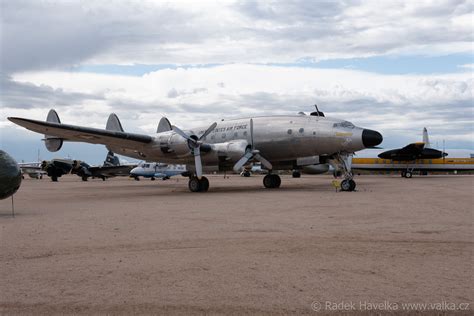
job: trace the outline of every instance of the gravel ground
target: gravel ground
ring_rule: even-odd
[[[357,178],[357,192],[335,192],[329,176],[303,176],[300,180],[282,175],[282,188],[273,190],[263,189],[262,176],[247,178],[236,176],[209,176],[211,187],[208,193],[188,193],[186,178],[182,177],[165,181],[118,179],[81,181],[77,176],[65,176],[58,181],[26,179],[15,197],[16,217],[10,217],[10,200],[0,200],[0,314],[11,314],[310,314],[340,313],[345,310],[355,314],[388,313],[434,312],[453,313],[452,308],[473,310],[473,176],[431,176],[408,179],[394,176],[361,176]],[[429,304],[409,307],[411,303]]]

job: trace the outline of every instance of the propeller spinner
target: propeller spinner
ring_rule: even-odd
[[[214,130],[218,123],[214,122],[199,138],[195,135],[189,135],[177,127],[172,125],[172,130],[187,140],[188,147],[193,153],[195,159],[195,163],[196,175],[200,180],[202,176],[202,164],[200,152],[200,148],[202,144],[202,139],[203,139]]]

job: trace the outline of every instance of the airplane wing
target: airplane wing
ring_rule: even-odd
[[[13,117],[7,118],[12,122],[25,128],[35,132],[57,137],[67,141],[76,141],[85,142],[93,144],[99,144],[123,147],[132,149],[139,148],[145,144],[150,143],[153,139],[151,136],[124,132],[120,131],[113,131],[87,127],[50,122],[41,121],[29,119]]]

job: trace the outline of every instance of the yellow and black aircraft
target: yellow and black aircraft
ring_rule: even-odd
[[[352,160],[352,170],[381,171],[399,171],[402,177],[411,178],[414,172],[418,172],[425,176],[429,171],[434,172],[452,172],[456,173],[459,171],[474,171],[474,154],[464,150],[450,150],[449,154],[446,152],[431,148],[426,128],[423,129],[423,142],[412,143],[402,148],[390,150],[378,154],[378,158],[372,157],[354,157]]]

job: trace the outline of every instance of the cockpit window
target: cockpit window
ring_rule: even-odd
[[[335,128],[337,127],[348,128],[352,128],[356,127],[350,122],[346,121],[341,121],[343,122],[336,123],[332,126],[335,127]]]

